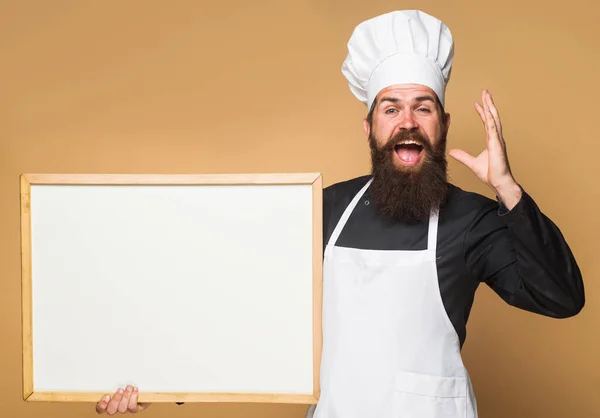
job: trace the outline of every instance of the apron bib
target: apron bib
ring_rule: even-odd
[[[445,311],[440,293],[437,274],[436,253],[438,218],[437,211],[432,212],[429,223],[427,249],[420,251],[387,251],[352,249],[336,246],[336,241],[355,207],[371,183],[372,178],[351,201],[336,226],[325,248],[323,271],[323,345],[321,371],[321,394],[318,404],[310,407],[307,417],[322,418],[477,418],[476,403],[468,373],[462,361],[459,339]]]

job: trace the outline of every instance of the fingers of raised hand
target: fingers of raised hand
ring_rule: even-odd
[[[475,108],[480,117],[485,128],[486,125],[486,119],[484,110],[482,105],[477,102],[475,102]]]
[[[475,103],[475,107],[481,119],[484,126],[486,132],[486,136],[488,141],[494,139],[496,135],[496,125],[488,107],[485,103],[482,105],[478,103]]]
[[[486,121],[486,126],[488,135],[488,139],[493,140],[497,140],[498,138],[498,134],[493,116],[491,113],[490,109],[488,106],[484,106]]]
[[[493,99],[489,91],[484,91],[482,95],[482,99],[484,103],[487,107],[489,111],[492,116],[497,132],[501,137],[502,129],[499,112],[493,101]]]

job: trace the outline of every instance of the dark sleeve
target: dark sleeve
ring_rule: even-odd
[[[494,202],[485,206],[477,215],[465,233],[464,250],[467,267],[478,280],[487,284],[507,303],[518,308],[550,317],[565,318],[579,314],[585,303],[584,287],[580,270],[566,241],[559,229],[550,219],[543,214],[529,195],[524,190],[522,197],[518,204],[510,211]]]

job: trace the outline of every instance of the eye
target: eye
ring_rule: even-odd
[[[427,113],[431,112],[430,109],[426,108],[419,108],[418,111],[420,111],[427,112]]]
[[[396,109],[392,108],[390,108],[386,110],[385,113],[388,114],[389,114],[396,111]]]

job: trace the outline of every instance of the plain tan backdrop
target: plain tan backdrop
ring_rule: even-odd
[[[477,154],[485,144],[483,128],[473,107],[483,88],[492,91],[500,112],[514,175],[565,234],[583,271],[588,303],[580,316],[565,321],[545,318],[510,308],[483,285],[479,290],[468,327],[464,356],[473,378],[482,418],[592,418],[600,416],[600,333],[598,329],[600,285],[597,156],[600,151],[598,132],[598,51],[600,6],[594,1],[555,2],[518,0],[491,2],[466,1],[302,0],[288,1],[98,1],[2,1],[0,13],[0,246],[0,330],[0,417],[78,418],[95,416],[93,404],[26,404],[21,398],[19,173],[221,173],[321,171],[326,185],[369,172],[368,148],[361,124],[366,110],[352,97],[340,72],[351,30],[362,20],[394,9],[418,8],[442,18],[450,27],[456,40],[456,57],[446,105],[453,118],[448,144]],[[297,405],[157,404],[142,414],[148,417],[303,417],[306,407]],[[452,160],[449,167],[452,179],[458,186],[492,196],[473,174]],[[97,329],[97,339],[111,339],[111,328]],[[136,355],[122,346],[123,357]]]

